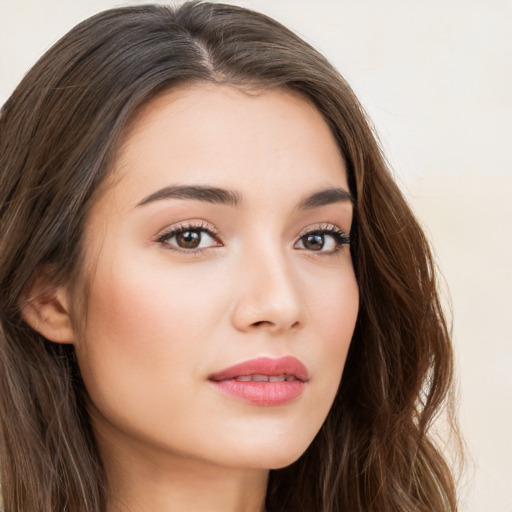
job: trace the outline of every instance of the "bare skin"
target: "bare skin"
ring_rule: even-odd
[[[92,210],[86,229],[86,272],[90,280],[90,299],[84,340],[78,337],[65,317],[72,300],[65,286],[57,288],[61,324],[44,328],[46,336],[56,342],[75,344],[80,368],[90,396],[90,414],[111,490],[110,512],[263,512],[269,470],[288,466],[306,450],[326,418],[339,384],[358,312],[358,291],[348,242],[352,212],[344,163],[332,134],[319,112],[301,96],[287,91],[259,92],[205,84],[172,90],[146,104],[131,123],[114,164],[113,177]],[[308,369],[299,395],[284,403],[264,404],[223,393],[212,383],[212,375],[230,366],[261,357],[275,359],[292,356]],[[197,196],[198,187],[209,190],[209,200]],[[221,197],[211,198],[211,189],[223,191]]]

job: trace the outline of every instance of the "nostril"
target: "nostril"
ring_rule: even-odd
[[[259,321],[251,323],[251,327],[257,328],[265,326],[270,326],[268,327],[275,326],[274,322],[268,321]],[[300,326],[300,322],[296,320],[291,326],[292,329],[297,328]]]

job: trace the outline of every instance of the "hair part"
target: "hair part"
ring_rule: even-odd
[[[285,27],[263,15],[242,8],[220,4],[190,2],[176,8],[148,5],[107,10],[81,23],[54,45],[33,67],[4,106],[0,116],[0,351],[2,367],[0,374],[1,481],[5,511],[77,512],[106,510],[108,487],[87,412],[87,396],[71,346],[52,343],[26,325],[21,314],[20,298],[30,279],[43,266],[53,271],[55,281],[69,283],[84,300],[76,304],[74,317],[79,332],[87,301],[83,262],[83,233],[88,214],[111,168],[125,128],[141,106],[158,94],[176,86],[204,82],[271,89],[284,88],[299,92],[313,103],[330,126],[346,163],[350,190],[355,199],[352,254],[360,292],[360,312],[338,394],[324,426],[303,456],[289,467],[271,472],[266,506],[272,511],[307,510],[313,512],[427,511],[452,512],[457,509],[453,478],[443,457],[429,436],[430,425],[447,398],[453,376],[450,334],[440,305],[431,253],[423,233],[388,170],[364,112],[349,86],[325,58]]]

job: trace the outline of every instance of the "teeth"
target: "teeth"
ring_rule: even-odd
[[[251,382],[249,381],[258,382],[278,382],[293,381],[297,379],[293,376],[286,375],[272,376],[258,374],[253,374],[255,375],[241,376],[237,376],[234,380],[242,382]]]
[[[269,377],[265,375],[254,374],[256,375],[252,375],[252,381],[257,382],[267,382],[269,381]]]

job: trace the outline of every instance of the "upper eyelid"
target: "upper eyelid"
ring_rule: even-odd
[[[204,231],[214,237],[218,237],[218,231],[213,226],[208,223],[205,223],[205,221],[198,221],[197,223],[193,222],[183,222],[176,224],[171,225],[158,232],[153,239],[159,240],[164,239],[162,238],[167,237],[173,233],[178,233],[182,231],[191,230],[199,230]]]
[[[204,225],[204,220],[199,223],[186,223],[174,224],[159,232],[152,240],[161,246],[165,246],[166,250],[171,250],[177,253],[189,254],[190,255],[203,253],[215,247],[221,247],[224,245],[216,233],[216,229],[208,225]],[[182,248],[169,242],[174,238],[181,233],[188,230],[193,231],[201,231],[207,233],[215,244],[207,247],[186,248]]]
[[[217,233],[217,229],[205,221],[186,221],[168,226],[161,231],[161,233],[184,230],[187,229],[195,229],[209,231],[213,233]],[[298,236],[312,231],[331,230],[335,230],[349,234],[337,225],[333,223],[329,223],[323,222],[324,223],[313,224],[309,225],[301,230]]]
[[[162,241],[167,238],[172,234],[176,234],[186,230],[197,230],[204,231],[214,238],[219,242],[219,232],[213,225],[203,220],[199,221],[186,221],[171,225],[165,228],[155,235],[153,239],[156,241]],[[302,229],[296,237],[295,242],[310,233],[325,231],[342,234],[350,239],[350,232],[343,229],[334,223],[328,222],[322,222],[320,223],[312,224]]]
[[[332,232],[337,232],[345,235],[350,238],[350,230],[348,231],[345,230],[333,223],[321,223],[319,224],[314,224],[307,227],[300,231],[298,238],[300,238],[310,233],[315,232],[321,231]]]

